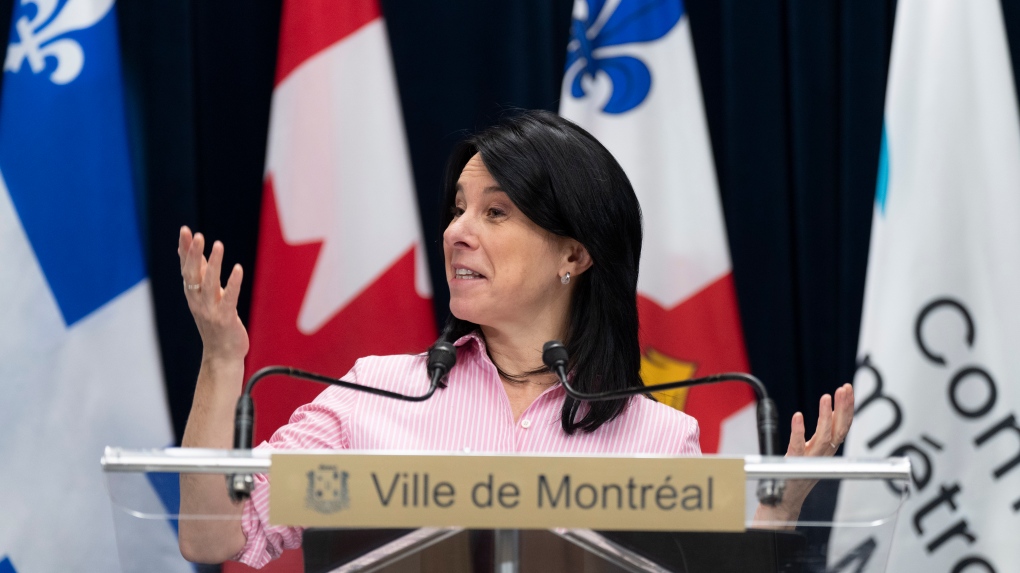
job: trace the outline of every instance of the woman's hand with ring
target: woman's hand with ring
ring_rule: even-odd
[[[853,389],[850,384],[845,384],[836,390],[833,397],[827,394],[822,396],[819,403],[819,416],[815,431],[810,440],[805,440],[805,427],[803,414],[798,412],[793,415],[791,426],[791,436],[786,457],[799,457],[803,456],[826,457],[833,456],[845,439],[851,425],[854,411],[854,398]],[[784,522],[791,524],[798,519],[802,505],[818,480],[787,480],[781,504],[773,508],[759,507],[756,520],[768,522]]]
[[[794,414],[791,425],[791,437],[787,456],[833,456],[845,439],[852,422],[854,402],[853,387],[849,384],[845,384],[834,392],[834,400],[827,394],[822,396],[819,403],[819,415],[816,429],[810,440],[805,441],[805,428],[803,415],[799,412]]]
[[[205,237],[200,233],[193,234],[187,226],[181,228],[178,249],[186,299],[202,338],[205,358],[240,360],[247,354],[249,343],[246,329],[237,314],[237,302],[244,272],[239,264],[233,266],[225,287],[221,287],[221,268],[224,251],[223,243],[216,241],[212,246],[208,259],[204,256]]]

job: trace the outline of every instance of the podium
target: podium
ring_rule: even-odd
[[[910,464],[906,458],[885,459],[721,457],[675,458],[660,456],[586,456],[397,452],[286,452],[191,449],[131,450],[107,448],[101,462],[110,496],[124,572],[152,570],[151,563],[133,556],[146,555],[155,531],[177,526],[180,521],[240,519],[218,515],[180,515],[173,494],[181,473],[270,475],[270,521],[274,524],[305,527],[302,544],[306,571],[488,571],[515,573],[531,571],[640,572],[824,572],[883,571],[888,557],[875,548],[892,537],[899,510],[909,490]],[[760,481],[783,485],[800,480],[816,481],[796,523],[755,515]],[[855,509],[832,515],[843,483],[856,484],[842,491],[855,499],[840,499],[840,506]],[[154,486],[165,491],[163,496],[150,495]]]

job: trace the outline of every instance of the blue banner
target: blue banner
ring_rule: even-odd
[[[29,2],[15,5],[0,104],[0,168],[16,210],[68,327],[143,279],[145,272],[139,239],[124,108],[116,13],[109,0],[64,0],[60,2]]]

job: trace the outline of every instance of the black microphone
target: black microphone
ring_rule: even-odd
[[[254,424],[254,406],[251,394],[256,383],[269,376],[278,375],[330,384],[408,402],[420,402],[429,399],[438,388],[446,388],[442,380],[456,363],[457,358],[455,346],[444,340],[439,340],[429,349],[426,367],[430,377],[430,386],[427,392],[419,396],[411,396],[346,381],[286,366],[271,366],[260,369],[249,378],[236,405],[233,449],[246,450],[251,449]],[[251,474],[232,474],[227,476],[228,490],[231,499],[236,502],[247,499],[253,489],[253,478]]]
[[[544,343],[542,356],[544,364],[557,375],[568,396],[580,401],[602,401],[678,388],[710,384],[726,381],[739,381],[753,386],[757,399],[756,413],[758,430],[759,450],[762,456],[777,456],[778,430],[778,415],[774,401],[770,398],[763,383],[754,376],[744,373],[722,373],[699,378],[648,386],[635,387],[596,393],[586,393],[575,390],[568,382],[567,371],[569,355],[565,346],[560,341],[552,340]],[[774,506],[781,502],[784,485],[781,480],[764,479],[759,481],[757,494],[760,502],[766,505]]]
[[[441,340],[436,343],[428,352],[427,368],[430,374],[430,378],[432,387],[446,388],[441,380],[453,367],[456,363],[457,358],[455,346],[445,340]]]

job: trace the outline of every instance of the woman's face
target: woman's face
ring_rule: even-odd
[[[450,310],[458,318],[484,326],[507,328],[516,325],[528,328],[542,323],[564,325],[569,307],[569,288],[561,283],[560,277],[573,267],[571,253],[573,241],[553,234],[535,224],[518,209],[489,173],[480,156],[476,154],[466,164],[458,180],[452,221],[444,232],[444,249],[446,273],[451,295]]]

